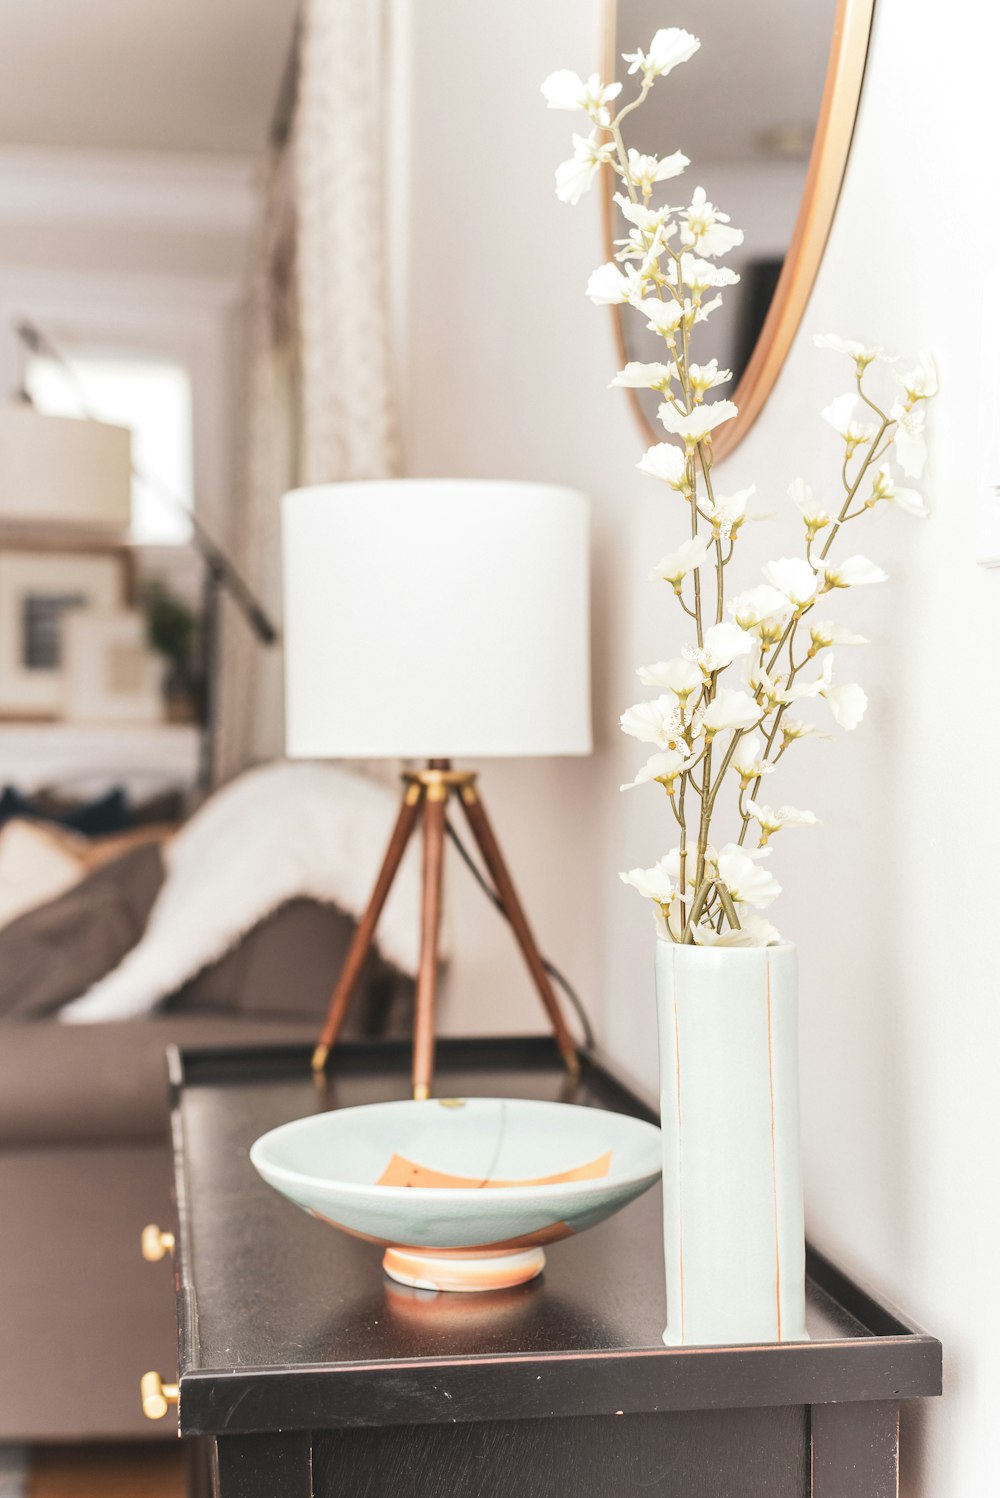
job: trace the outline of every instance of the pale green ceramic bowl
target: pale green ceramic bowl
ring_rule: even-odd
[[[402,1283],[435,1290],[490,1290],[531,1280],[544,1267],[544,1245],[582,1231],[606,1218],[651,1187],[661,1174],[660,1131],[645,1121],[593,1108],[516,1099],[470,1098],[382,1103],[313,1115],[276,1128],[255,1141],[249,1156],[263,1179],[308,1213],[350,1234],[385,1247],[385,1272]]]

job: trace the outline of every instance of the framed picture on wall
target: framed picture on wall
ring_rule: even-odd
[[[54,546],[0,542],[0,719],[52,719],[62,717],[66,698],[66,620],[77,611],[109,612],[123,609],[131,602],[132,584],[131,554],[122,544]]]
[[[101,612],[71,609],[63,623],[65,682],[64,716],[76,723],[155,723],[163,718],[163,681],[165,662],[148,648],[145,618],[137,611]]]

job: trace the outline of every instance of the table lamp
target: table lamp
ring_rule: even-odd
[[[42,414],[26,401],[0,402],[0,522],[21,525],[54,526],[116,534],[128,532],[131,509],[131,433],[124,427],[103,422]]]
[[[283,501],[287,753],[296,758],[389,758],[424,762],[424,768],[406,770],[400,810],[378,878],[346,958],[312,1062],[320,1073],[336,1040],[396,872],[419,819],[423,824],[422,928],[414,1016],[413,1095],[428,1098],[433,1074],[437,961],[447,807],[453,795],[462,807],[570,1070],[578,1067],[574,1043],[483,805],[474,771],[452,767],[454,759],[587,754],[590,750],[588,501],[576,491],[542,484],[464,480],[393,480],[320,485],[291,491]]]

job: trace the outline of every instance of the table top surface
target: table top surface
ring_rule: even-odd
[[[807,1289],[809,1343],[754,1348],[666,1349],[660,1339],[666,1316],[662,1252],[662,1200],[658,1186],[597,1227],[549,1247],[543,1276],[522,1287],[483,1294],[437,1294],[396,1285],[381,1270],[381,1250],[312,1219],[260,1180],[250,1163],[247,1150],[259,1135],[288,1120],[320,1111],[406,1096],[409,1048],[394,1042],[361,1042],[335,1050],[325,1084],[312,1079],[307,1047],[189,1052],[171,1057],[179,1225],[177,1274],[179,1302],[182,1430],[261,1429],[275,1423],[369,1424],[372,1380],[377,1380],[384,1420],[468,1418],[512,1399],[525,1376],[580,1413],[621,1400],[654,1408],[735,1403],[809,1402],[813,1399],[903,1397],[937,1392],[941,1347],[813,1255]],[[549,1039],[440,1042],[437,1091],[450,1095],[502,1096],[572,1102],[655,1119],[653,1112],[593,1058],[585,1058],[581,1079],[570,1082]],[[336,1376],[336,1401],[321,1393]]]

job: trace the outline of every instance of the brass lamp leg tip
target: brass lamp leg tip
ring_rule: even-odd
[[[415,1084],[413,1088],[413,1099],[417,1101],[425,1101],[430,1099],[430,1085],[423,1083],[419,1084]]]
[[[318,1075],[324,1072],[329,1053],[329,1047],[323,1044],[318,1044],[312,1054],[311,1067],[313,1072]]]
[[[579,1079],[581,1072],[580,1060],[576,1050],[570,1047],[562,1051],[562,1053],[565,1065],[571,1077],[575,1080]]]

